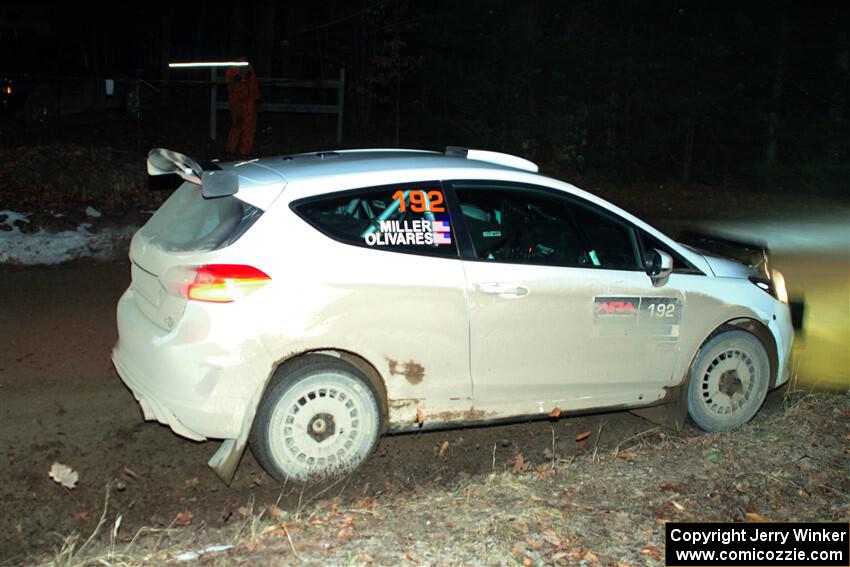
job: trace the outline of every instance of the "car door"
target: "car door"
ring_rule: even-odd
[[[470,322],[470,356],[475,408],[494,413],[531,414],[558,408],[565,410],[647,403],[664,396],[677,355],[676,342],[682,315],[682,293],[674,287],[656,287],[644,272],[638,233],[630,223],[599,206],[557,190],[513,183],[456,181],[451,184],[472,250],[464,259]]]
[[[453,223],[438,181],[425,181],[355,188],[298,200],[290,208],[316,230],[305,230],[303,223],[280,223],[293,231],[281,235],[282,241],[299,243],[285,249],[286,264],[310,267],[293,278],[289,296],[299,298],[288,304],[289,319],[300,320],[296,313],[305,313],[306,325],[295,325],[297,336],[277,337],[277,349],[283,352],[316,350],[330,347],[357,354],[370,362],[385,379],[390,430],[418,429],[423,416],[428,426],[468,418],[472,407],[468,344],[468,326],[465,279],[455,242]]]

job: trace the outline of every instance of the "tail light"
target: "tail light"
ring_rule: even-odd
[[[233,264],[211,264],[198,267],[194,271],[194,279],[188,283],[185,289],[185,295],[188,299],[207,302],[226,303],[238,300],[258,290],[270,282],[271,278],[264,272],[252,266]]]

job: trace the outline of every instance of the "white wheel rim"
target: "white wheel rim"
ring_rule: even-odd
[[[699,397],[706,410],[718,416],[729,416],[741,411],[746,411],[755,401],[759,379],[759,371],[758,364],[748,352],[738,348],[729,348],[717,354],[707,365],[701,379]]]
[[[370,439],[373,434],[375,417],[371,408],[371,397],[364,387],[343,374],[325,372],[300,381],[283,396],[273,411],[269,424],[270,448],[276,461],[283,464],[284,471],[291,471],[291,476],[302,478],[309,476],[311,471],[331,474],[335,470],[347,468],[358,461],[370,447]]]

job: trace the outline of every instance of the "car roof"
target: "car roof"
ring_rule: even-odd
[[[448,147],[446,153],[422,150],[396,149],[368,149],[323,151],[261,158],[239,162],[219,163],[222,169],[237,169],[240,177],[240,193],[264,193],[262,185],[306,181],[309,186],[313,180],[319,181],[326,177],[357,176],[365,174],[387,172],[419,172],[433,168],[439,179],[448,171],[457,170],[461,178],[474,178],[476,172],[483,172],[482,178],[535,182],[582,197],[618,214],[667,243],[675,250],[707,273],[707,265],[703,256],[686,248],[665,234],[635,216],[598,196],[565,182],[539,174],[535,164],[512,155],[493,152],[470,150]],[[297,197],[324,192],[324,190],[311,189]]]
[[[287,181],[297,181],[325,177],[384,171],[395,171],[431,169],[469,169],[515,171],[529,171],[520,167],[512,167],[510,159],[522,160],[506,154],[491,154],[505,157],[505,164],[482,160],[464,156],[433,151],[396,149],[362,149],[315,152],[262,158],[246,161],[219,164],[224,169],[233,169],[237,170],[243,183],[260,185],[268,183],[279,182],[281,177]]]

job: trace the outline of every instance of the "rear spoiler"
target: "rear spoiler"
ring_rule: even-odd
[[[227,196],[236,194],[239,189],[239,175],[232,171],[218,169],[205,171],[197,161],[183,154],[163,148],[154,148],[147,155],[147,170],[149,175],[154,176],[174,174],[189,182],[200,186],[204,198],[213,198]]]

